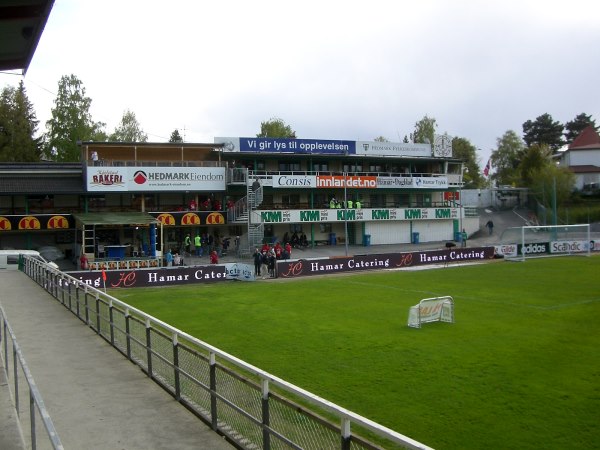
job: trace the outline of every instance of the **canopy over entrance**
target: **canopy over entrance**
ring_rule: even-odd
[[[149,214],[144,212],[100,212],[96,213],[91,213],[73,214],[77,222],[83,225],[141,225],[158,224],[161,222]]]

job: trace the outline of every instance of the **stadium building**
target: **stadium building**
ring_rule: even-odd
[[[36,248],[53,245],[75,260],[84,252],[88,260],[147,258],[152,265],[159,265],[166,248],[181,249],[188,233],[192,239],[198,234],[226,239],[240,236],[242,255],[263,243],[305,238],[304,245],[363,245],[458,240],[462,229],[469,233],[480,229],[475,208],[465,208],[461,203],[463,161],[452,157],[451,142],[441,135],[435,145],[365,141],[252,138],[215,138],[214,143],[143,143],[81,142],[81,163],[0,163],[0,248]]]

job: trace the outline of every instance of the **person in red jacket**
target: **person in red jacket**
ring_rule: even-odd
[[[218,264],[218,255],[216,251],[214,249],[210,254],[210,260],[211,264]]]
[[[292,258],[291,257],[292,251],[292,247],[289,242],[286,242],[285,247],[285,252],[286,256],[284,259]]]

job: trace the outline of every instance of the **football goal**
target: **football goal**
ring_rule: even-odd
[[[422,323],[437,322],[435,321],[454,323],[454,307],[452,297],[448,296],[443,297],[429,298],[421,300],[417,305],[410,307],[408,318],[408,327],[420,328]]]
[[[585,256],[589,256],[594,246],[594,242],[591,237],[589,224],[574,224],[572,225],[530,226],[520,227],[520,233],[519,242],[517,242],[517,254],[510,259],[519,261],[523,261],[527,258],[549,256],[581,255]]]

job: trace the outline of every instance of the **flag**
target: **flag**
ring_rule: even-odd
[[[488,161],[484,169],[483,173],[485,177],[487,177],[489,176],[489,172],[491,168],[491,161],[489,158]]]
[[[107,280],[107,276],[105,271],[106,270],[102,269],[102,278],[104,282]]]

